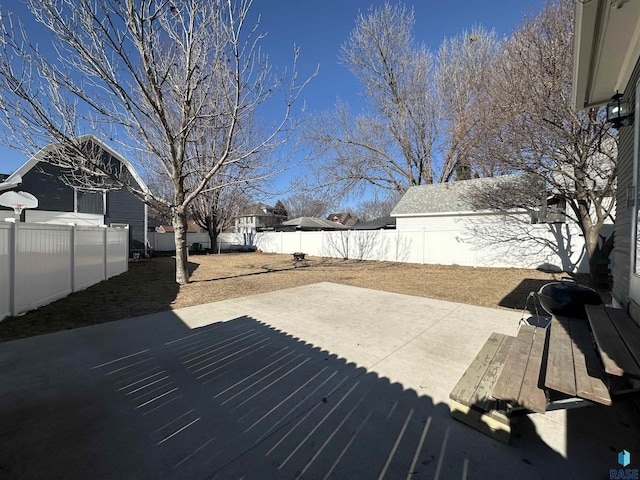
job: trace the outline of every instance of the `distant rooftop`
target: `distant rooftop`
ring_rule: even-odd
[[[476,210],[471,202],[470,195],[475,189],[480,190],[485,186],[494,187],[502,182],[510,183],[523,181],[530,182],[530,178],[522,174],[514,174],[495,177],[490,177],[446,183],[422,185],[409,188],[391,213],[393,217],[426,214],[469,212]]]

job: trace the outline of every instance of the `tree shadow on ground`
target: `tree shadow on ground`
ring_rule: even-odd
[[[79,292],[75,292],[62,299],[16,317],[9,317],[0,322],[0,341],[11,340],[103,323],[170,309],[178,294],[180,286],[175,281],[175,269],[167,267],[167,263],[176,262],[172,257],[130,261],[128,271],[111,279],[99,283]],[[196,271],[199,265],[193,262],[188,262],[188,269],[190,276]]]

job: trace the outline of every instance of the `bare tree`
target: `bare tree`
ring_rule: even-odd
[[[384,197],[376,192],[372,198],[358,203],[355,208],[353,214],[362,221],[368,221],[379,218],[390,216],[391,212],[400,200],[401,196],[399,192],[391,192]]]
[[[335,208],[335,202],[331,201],[328,197],[319,193],[313,194],[301,192],[290,196],[283,200],[285,206],[290,218],[296,218],[305,216],[321,218],[327,215],[332,208]]]
[[[439,49],[437,57],[437,68],[434,73],[439,103],[438,114],[438,151],[441,157],[438,182],[446,182],[452,180],[463,180],[476,177],[493,176],[495,170],[483,168],[484,164],[475,161],[473,157],[473,145],[478,142],[483,142],[480,126],[486,113],[477,107],[479,101],[486,93],[486,79],[490,74],[499,44],[494,33],[477,26],[470,31],[464,31],[458,35],[444,40]]]
[[[594,282],[602,264],[606,262],[613,247],[613,234],[601,235],[603,224],[612,217],[615,201],[615,167],[617,152],[617,140],[602,110],[592,109],[586,112],[576,112],[572,106],[571,88],[573,34],[573,1],[561,0],[554,4],[548,4],[539,15],[526,21],[503,46],[486,80],[490,86],[489,93],[480,107],[485,113],[482,136],[487,141],[475,143],[474,157],[489,166],[498,165],[504,170],[527,173],[539,177],[542,185],[539,192],[530,192],[530,205],[544,208],[539,199],[548,194],[565,202],[568,214],[579,226],[584,236],[592,278]],[[514,203],[514,195],[507,191],[487,192],[484,196],[484,204],[499,209]]]
[[[410,186],[433,182],[434,176],[432,156],[437,132],[437,103],[435,99],[432,73],[434,58],[424,45],[417,45],[412,36],[414,13],[403,6],[386,4],[379,8],[370,8],[366,14],[360,14],[356,20],[356,26],[340,51],[340,57],[360,82],[369,107],[364,113],[354,116],[346,104],[338,103],[334,109],[312,121],[306,133],[307,140],[314,146],[314,158],[322,157],[322,177],[339,187],[339,193],[371,187],[403,192]]]
[[[235,219],[240,213],[251,205],[253,201],[238,185],[231,185],[221,188],[213,189],[205,194],[199,196],[190,204],[189,213],[189,217],[200,227],[207,231],[210,239],[212,250],[217,244],[217,239],[220,233],[234,226]]]
[[[226,182],[212,181],[221,170],[233,164],[243,171],[242,182],[263,177],[266,170],[251,171],[253,156],[273,149],[284,142],[294,125],[291,121],[292,106],[306,82],[298,83],[295,74],[295,51],[292,74],[279,77],[272,69],[259,47],[262,36],[245,25],[252,0],[186,0],[178,4],[156,0],[28,0],[27,5],[37,21],[52,35],[54,50],[46,53],[29,41],[27,32],[8,15],[3,15],[0,36],[0,101],[3,123],[14,133],[9,142],[32,150],[51,142],[60,143],[65,154],[46,159],[75,171],[101,175],[118,185],[127,188],[151,205],[170,212],[175,233],[176,249],[176,281],[181,284],[188,282],[186,232],[188,207],[202,192],[238,182],[227,176]],[[135,147],[151,163],[147,166],[168,179],[169,197],[137,191],[129,182],[86,155],[78,138],[88,130],[105,131],[109,138],[116,138],[129,148]],[[259,106],[282,90],[285,96],[280,120],[259,135],[240,134],[249,130]],[[217,143],[204,157],[198,154],[202,140],[214,134]]]
[[[404,6],[385,3],[382,7],[370,9],[356,18],[356,26],[340,51],[340,57],[359,81],[367,104],[363,113],[354,114],[346,103],[337,102],[336,107],[310,122],[310,127],[305,131],[307,140],[313,145],[313,162],[323,158],[319,168],[323,183],[337,186],[337,194],[360,192],[367,189],[403,192],[410,186],[482,176],[493,173],[476,167],[470,155],[482,112],[475,108],[475,99],[481,96],[485,85],[484,81],[499,43],[494,33],[475,27],[443,42],[436,56],[413,39],[414,13]]]

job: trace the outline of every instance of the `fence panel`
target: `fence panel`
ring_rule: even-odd
[[[160,233],[156,232],[149,232],[148,235],[149,244],[154,251],[163,252],[175,251],[175,236],[173,232]],[[211,249],[211,242],[208,233],[194,232],[187,232],[187,243],[190,245],[196,243],[200,243],[203,249]],[[235,234],[220,234],[218,238],[218,242],[224,244],[235,244],[242,245],[242,240],[238,241]]]
[[[255,241],[256,247],[260,250],[264,252],[275,253],[283,253],[281,248],[282,242],[282,232],[258,232],[255,237]]]
[[[110,278],[113,276],[126,272],[128,268],[128,242],[129,234],[128,229],[118,228],[108,228],[106,236],[106,278]]]
[[[395,247],[395,262],[420,263],[424,263],[424,258],[423,253],[424,249],[423,245],[424,241],[424,231],[398,231]]]
[[[588,273],[588,264],[584,251],[584,241],[577,226],[568,224],[554,226],[544,225],[529,225],[515,235],[501,223],[482,227],[490,234],[482,235],[457,227],[444,228],[442,224],[436,228],[366,231],[282,232],[264,232],[256,235],[256,246],[264,252],[289,254],[298,251],[311,255],[323,257],[448,265],[458,265],[479,267],[526,268],[539,268]],[[500,239],[507,234],[507,240]]]
[[[128,267],[128,229],[97,227],[80,227],[65,225],[22,223],[0,223],[0,320],[11,314],[15,315],[38,307],[64,297],[73,291],[87,287],[114,275],[125,272]]]
[[[15,223],[17,244],[15,260],[14,299],[16,312],[22,312],[30,310],[64,297],[72,292],[71,278],[72,244],[72,226],[37,224]]]
[[[301,250],[301,244],[302,232],[283,232],[281,239],[281,249],[282,253],[290,253],[297,252]]]
[[[11,269],[12,259],[12,230],[12,224],[3,222],[0,226],[0,319],[10,315],[11,309],[11,281],[12,273]]]
[[[300,247],[297,251],[303,252],[309,255],[317,256],[321,256],[322,248],[324,240],[324,234],[325,232],[320,231],[316,232],[297,232],[305,234],[300,235]]]
[[[104,256],[104,241],[105,229],[101,228],[76,226],[74,244],[75,248],[74,269],[74,291],[81,290],[97,283],[105,279]]]

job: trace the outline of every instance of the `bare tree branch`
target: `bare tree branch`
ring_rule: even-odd
[[[85,181],[91,181],[95,170],[137,194],[146,202],[171,210],[176,240],[176,282],[187,283],[186,215],[190,205],[203,192],[267,177],[276,170],[267,168],[254,158],[265,159],[264,153],[272,151],[287,140],[296,125],[292,117],[293,106],[309,79],[299,82],[295,73],[298,51],[294,52],[292,74],[278,76],[260,49],[258,25],[248,29],[245,25],[252,0],[187,0],[178,4],[161,0],[28,0],[28,5],[35,18],[52,36],[56,55],[46,54],[30,41],[24,28],[14,23],[11,16],[3,15],[0,24],[0,120],[12,134],[9,142],[33,151],[45,144],[53,142],[60,144],[65,153],[50,160],[72,171],[86,172]],[[150,173],[168,179],[162,193],[138,192],[131,183],[87,158],[79,138],[89,131],[97,131],[133,150]],[[259,131],[255,127],[258,106],[283,91],[284,105],[280,119],[270,128]]]

